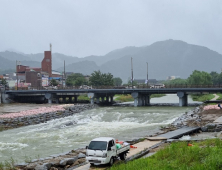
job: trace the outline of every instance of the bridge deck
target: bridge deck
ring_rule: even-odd
[[[168,139],[176,139],[182,137],[184,135],[186,135],[196,131],[200,129],[200,127],[185,127],[178,129],[174,131],[171,131],[167,133],[157,136],[158,137],[164,137]]]

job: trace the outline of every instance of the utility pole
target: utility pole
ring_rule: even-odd
[[[148,87],[148,61],[147,63],[147,89]]]
[[[133,58],[131,56],[131,68],[132,78],[131,82],[132,80],[132,90],[133,88],[133,65],[132,60]]]
[[[16,74],[17,86],[16,90],[18,90],[18,74],[17,63],[17,59],[16,61]]]
[[[64,62],[64,80],[66,80],[65,67],[65,59]]]

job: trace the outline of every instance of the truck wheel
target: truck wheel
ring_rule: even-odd
[[[109,163],[110,166],[112,166],[114,162],[114,158],[112,156]]]
[[[91,166],[94,166],[94,163],[90,163]]]
[[[127,159],[126,158],[126,153],[124,153],[120,155],[120,159],[123,160]]]

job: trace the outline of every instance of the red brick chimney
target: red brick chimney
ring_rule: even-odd
[[[47,72],[49,75],[50,78],[52,75],[52,58],[51,51],[44,51],[44,58],[41,63],[41,65],[42,71]]]

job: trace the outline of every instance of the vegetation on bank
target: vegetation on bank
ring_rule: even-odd
[[[126,102],[134,101],[133,97],[132,96],[128,94],[129,95],[115,95],[115,100],[114,98],[115,101]],[[152,98],[162,97],[166,95],[165,94],[153,94],[149,97]]]
[[[77,99],[79,101],[89,101],[89,96],[88,98],[87,94],[83,94],[85,95],[79,95]]]
[[[191,96],[193,101],[200,101],[201,102],[208,101],[214,98],[215,96],[212,94],[192,94]]]
[[[188,142],[181,142],[173,143],[158,151],[152,156],[147,158],[143,158],[128,162],[127,164],[123,163],[124,164],[117,164],[110,168],[110,170],[133,170],[137,169],[144,170],[172,170],[176,169],[185,170],[194,170],[211,169],[213,170],[222,168],[222,161],[221,157],[222,153],[222,141],[217,138],[215,139],[209,139],[199,142],[191,142],[192,146],[188,146]]]

